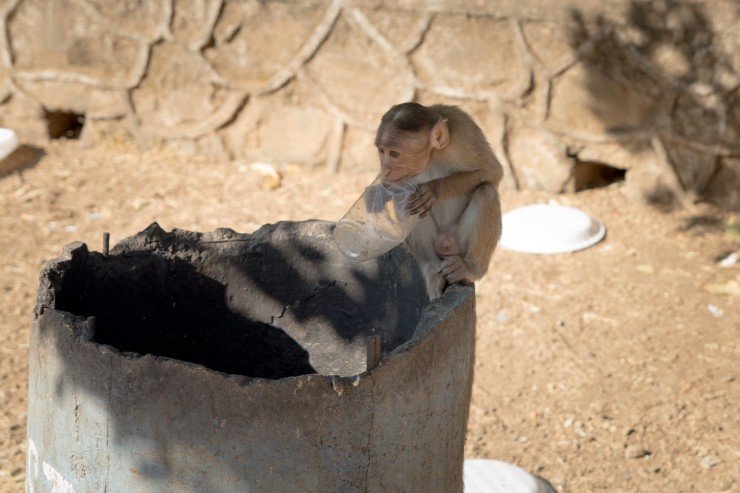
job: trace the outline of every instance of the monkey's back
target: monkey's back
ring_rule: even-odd
[[[470,115],[459,107],[451,105],[438,104],[430,107],[442,117],[447,119],[450,136],[450,141],[459,146],[455,150],[456,158],[460,160],[460,166],[452,165],[456,172],[466,171],[474,167],[491,169],[495,177],[494,184],[497,188],[503,175],[503,168],[492,149],[484,133]]]

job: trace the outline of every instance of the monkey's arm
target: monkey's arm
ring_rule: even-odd
[[[484,184],[489,183],[495,187],[498,182],[494,171],[486,169],[480,169],[471,171],[460,172],[441,178],[436,179],[419,185],[419,190],[412,198],[407,207],[411,214],[421,214],[422,219],[436,202],[444,200],[448,198],[462,195],[466,195],[470,196],[477,188]]]
[[[472,282],[482,277],[487,270],[491,258],[501,235],[501,209],[498,191],[492,184],[487,184],[478,188],[474,193],[468,206],[461,216],[458,223],[458,234],[466,244],[466,250],[458,256],[451,256],[444,259],[439,269],[439,273],[449,284]]]
[[[451,175],[433,180],[428,183],[438,201],[444,200],[448,198],[463,195],[469,195],[481,185],[485,183],[492,183],[494,178],[493,173],[485,168],[472,171],[462,172],[455,173]]]

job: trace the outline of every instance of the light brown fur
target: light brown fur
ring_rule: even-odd
[[[420,186],[419,194],[412,198],[409,209],[412,214],[420,214],[421,221],[405,241],[418,261],[426,281],[430,299],[438,298],[448,284],[470,283],[484,276],[501,234],[501,209],[498,188],[504,171],[481,130],[467,113],[455,106],[435,105],[427,108],[420,107],[434,122],[431,129],[426,128],[416,131],[398,131],[392,121],[381,123],[376,141],[381,154],[381,166],[384,177],[390,181],[410,180]]]

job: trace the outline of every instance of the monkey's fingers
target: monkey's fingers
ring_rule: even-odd
[[[469,284],[470,274],[467,264],[458,256],[446,258],[442,263],[439,273],[449,284]]]
[[[410,197],[406,207],[408,211],[409,210],[418,206],[418,205],[427,201],[431,198],[431,194],[427,191],[420,190],[420,191],[413,194]]]
[[[451,256],[453,257],[448,257],[443,260],[438,271],[439,275],[446,276],[458,270],[463,267],[462,261],[459,256]]]
[[[423,202],[414,204],[413,203],[411,211],[410,209],[408,213],[412,215],[417,214],[421,214],[420,218],[426,216],[429,211],[436,202],[434,199],[434,196],[430,195],[429,194]]]
[[[447,283],[452,284],[469,284],[467,270],[460,271],[456,271],[446,276],[443,276]]]
[[[434,199],[430,197],[430,198],[420,205],[409,211],[410,215],[420,214],[421,218],[425,217],[427,212],[431,209],[434,204]]]

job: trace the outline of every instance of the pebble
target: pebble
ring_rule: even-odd
[[[705,469],[709,469],[713,467],[718,464],[719,464],[720,460],[720,459],[714,456],[708,455],[703,457],[700,461],[700,464],[701,468]]]
[[[85,216],[87,220],[92,221],[96,221],[102,218],[102,213],[99,211],[89,211],[91,212],[87,212]]]
[[[719,318],[723,316],[724,314],[724,310],[712,304],[706,305],[708,310],[714,317]]]
[[[705,286],[705,289],[710,292],[716,294],[725,294],[731,296],[740,296],[740,276],[738,276],[738,280],[731,280],[724,283],[716,284],[709,284]]]
[[[651,452],[643,447],[638,445],[628,445],[625,450],[625,458],[638,459],[650,455]]]
[[[146,206],[150,204],[150,200],[143,198],[139,197],[135,197],[137,198],[132,199],[130,203],[132,208],[136,210],[140,210]]]
[[[282,183],[282,176],[272,164],[259,162],[256,162],[249,165],[248,169],[262,176],[263,180],[260,184],[260,188],[267,190],[273,190],[279,188]]]

